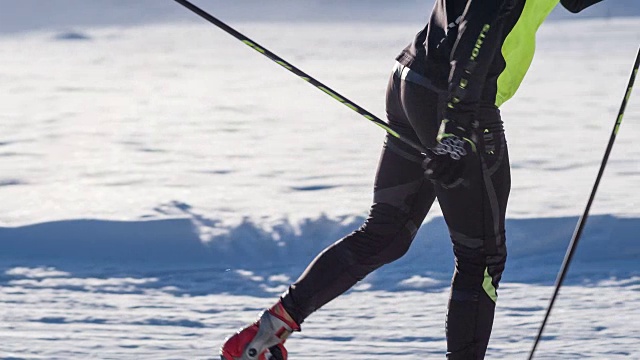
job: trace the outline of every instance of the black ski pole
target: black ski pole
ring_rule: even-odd
[[[632,92],[635,80],[640,64],[640,49],[639,49],[624,98],[614,125],[599,171],[584,212],[579,220],[564,258],[560,271],[556,280],[555,289],[547,309],[545,316],[538,333],[528,359],[532,360],[538,344],[539,343],[553,306],[564,280],[589,214],[590,209],[596,194],[596,192],[602,177],[610,154],[625,112],[626,106]]]
[[[389,134],[424,154],[428,151],[419,144],[402,136],[390,128],[385,122],[374,115],[304,72],[255,42],[205,11],[186,0],[174,0],[193,12],[236,38],[255,50],[306,81],[341,103],[364,117],[385,130]]]

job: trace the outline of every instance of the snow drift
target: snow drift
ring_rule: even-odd
[[[285,221],[271,225],[268,229],[247,219],[234,227],[214,229],[217,235],[202,242],[200,232],[206,219],[174,219],[150,221],[121,221],[75,220],[52,222],[12,228],[0,228],[0,262],[6,268],[31,265],[53,266],[64,271],[94,267],[149,273],[174,269],[178,272],[202,268],[219,270],[240,269],[267,276],[284,272],[291,276],[297,275],[318,252],[334,241],[354,230],[363,222],[362,218],[331,219],[325,216],[295,224]],[[637,240],[640,219],[598,215],[590,218],[570,273],[570,279],[582,281],[595,281],[613,277],[623,278],[640,275],[637,260],[640,255],[640,244]],[[507,222],[509,258],[505,281],[551,283],[554,279],[577,221],[576,217],[558,218],[511,219]],[[398,284],[416,275],[424,275],[441,280],[450,276],[453,260],[445,222],[441,217],[424,224],[408,254],[400,260],[373,276],[373,285],[378,278],[378,286],[396,288]],[[222,293],[231,289],[218,288]],[[210,227],[216,221],[208,221]]]

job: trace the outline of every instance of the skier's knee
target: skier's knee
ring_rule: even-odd
[[[497,291],[505,266],[507,254],[504,242],[499,239],[493,238],[482,239],[481,237],[472,237],[455,234],[459,236],[452,235],[453,244],[456,261],[456,271],[452,288],[452,299],[462,301],[477,301],[480,299],[491,299],[494,303],[497,298]]]
[[[352,261],[367,273],[376,269],[383,265],[390,263],[402,257],[408,250],[415,234],[416,233],[399,224],[394,226],[378,224],[365,223],[361,228],[343,240],[343,244],[346,248]]]
[[[454,254],[459,261],[477,263],[481,260],[490,268],[503,268],[506,261],[507,253],[507,249],[504,240],[504,235],[488,236],[489,237],[465,235],[461,233],[451,232],[451,237],[453,245]]]

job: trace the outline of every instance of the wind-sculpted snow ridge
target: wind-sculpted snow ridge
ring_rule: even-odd
[[[137,359],[144,358],[213,358],[223,339],[251,320],[282,293],[319,249],[337,237],[356,228],[363,219],[319,217],[293,224],[289,221],[267,226],[248,219],[228,229],[205,217],[125,222],[92,220],[76,220],[0,229],[0,303],[5,311],[0,314],[0,358],[86,359],[91,358]],[[442,358],[446,347],[443,328],[448,292],[448,279],[452,264],[446,229],[441,217],[426,223],[406,257],[371,274],[351,291],[322,308],[305,322],[304,331],[291,337],[289,349],[295,359],[310,359],[322,352],[323,358],[365,360],[392,355],[396,359]],[[595,215],[589,222],[573,266],[538,353],[541,359],[619,359],[638,358],[638,294],[640,283],[637,261],[640,250],[636,235],[640,219]],[[500,300],[488,355],[492,359],[521,359],[529,349],[551,293],[554,278],[576,217],[509,220],[511,256],[500,290]],[[200,240],[203,227],[218,226],[217,231],[204,231],[209,241]]]
[[[256,295],[282,291],[284,286],[297,276],[319,251],[341,237],[358,228],[364,219],[357,217],[330,218],[325,216],[294,223],[286,219],[276,223],[264,224],[247,219],[233,226],[224,227],[220,222],[200,216],[150,221],[67,220],[10,228],[0,228],[0,260],[6,279],[22,278],[27,286],[41,286],[42,282],[36,279],[44,276],[56,286],[67,288],[95,286],[102,291],[126,291],[134,278],[147,280],[133,284],[134,289],[174,287],[177,292],[200,293],[232,292]],[[640,249],[636,233],[640,225],[640,219],[599,215],[590,218],[569,275],[569,281],[584,283],[595,282],[611,278],[629,278],[640,275],[637,265]],[[510,255],[505,282],[552,283],[576,223],[577,217],[510,219],[507,224]],[[408,254],[400,260],[372,274],[359,287],[385,290],[426,290],[447,286],[453,261],[445,223],[442,218],[436,218],[424,224]],[[71,274],[85,279],[123,278],[125,283],[67,282],[64,278]]]

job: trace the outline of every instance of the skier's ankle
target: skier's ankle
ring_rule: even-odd
[[[293,318],[286,310],[283,305],[281,301],[278,302],[268,309],[269,313],[281,320],[288,326],[290,327],[292,331],[300,331],[300,327]]]

